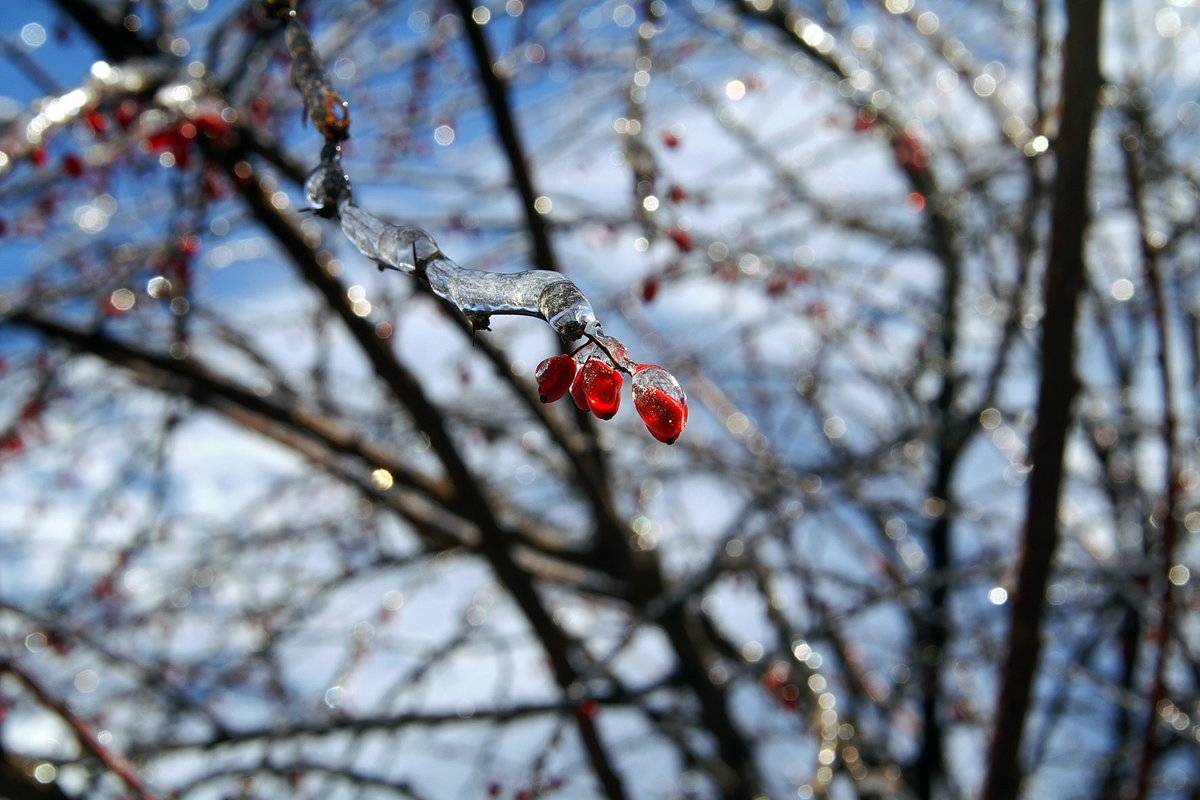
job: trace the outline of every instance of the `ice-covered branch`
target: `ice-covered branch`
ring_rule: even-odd
[[[424,282],[434,294],[456,306],[478,329],[487,329],[492,315],[521,315],[542,318],[565,340],[589,339],[588,344],[569,356],[557,356],[544,360],[536,372],[543,402],[563,397],[569,391],[578,406],[606,420],[615,414],[619,404],[623,373],[633,376],[634,404],[653,436],[667,443],[674,443],[687,421],[686,397],[678,383],[664,368],[636,363],[628,357],[625,346],[605,334],[587,297],[571,280],[555,271],[533,269],[515,273],[496,273],[464,268],[442,253],[433,237],[423,229],[390,223],[355,204],[350,179],[342,166],[340,142],[350,136],[350,116],[348,102],[332,88],[309,32],[286,0],[263,0],[268,12],[285,21],[287,43],[294,61],[292,77],[310,119],[325,140],[319,163],[306,179],[305,190],[310,208],[320,215],[338,221],[347,239],[382,268],[405,272]]]
[[[560,336],[573,341],[586,334],[603,335],[589,301],[573,282],[558,273],[544,270],[531,270],[515,273],[493,273],[464,268],[443,254],[432,237],[420,228],[389,224],[353,203],[349,180],[342,170],[337,145],[326,145],[321,163],[311,174],[306,184],[308,202],[318,213],[338,219],[345,234],[360,251],[383,267],[406,272],[426,281],[433,293],[453,303],[479,328],[486,329],[490,315],[503,314],[540,317],[549,323]]]
[[[15,163],[37,149],[55,129],[71,124],[82,114],[89,112],[111,97],[147,92],[163,85],[172,75],[176,65],[164,59],[147,57],[132,60],[121,65],[111,65],[104,61],[93,62],[88,76],[81,85],[62,94],[44,98],[36,102],[25,125],[14,125],[5,140],[0,142],[0,178],[10,171]]]

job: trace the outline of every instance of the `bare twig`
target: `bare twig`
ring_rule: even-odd
[[[1158,348],[1157,363],[1163,408],[1161,434],[1165,457],[1163,498],[1155,514],[1161,530],[1160,559],[1158,579],[1161,583],[1158,618],[1149,640],[1158,644],[1153,662],[1148,709],[1143,735],[1142,756],[1138,767],[1134,800],[1146,800],[1149,790],[1150,776],[1160,749],[1157,738],[1160,721],[1160,705],[1166,698],[1166,669],[1175,617],[1175,587],[1168,575],[1175,563],[1178,528],[1176,513],[1180,502],[1182,465],[1177,440],[1176,400],[1172,382],[1173,363],[1167,319],[1167,299],[1164,291],[1160,248],[1152,243],[1145,205],[1145,188],[1138,154],[1131,148],[1123,148],[1130,198],[1137,217],[1141,243],[1143,276],[1150,289],[1153,325]],[[1140,138],[1144,131],[1141,117],[1135,115],[1133,133]]]
[[[494,59],[483,28],[473,18],[474,7],[470,0],[455,0],[455,5],[463,22],[481,84],[484,90],[497,134],[509,164],[510,173],[520,196],[527,227],[533,244],[534,262],[542,270],[558,271],[557,262],[550,241],[546,219],[536,206],[537,196],[517,124],[512,113],[506,85],[494,68]]]

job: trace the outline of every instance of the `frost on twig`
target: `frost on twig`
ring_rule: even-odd
[[[686,399],[677,381],[661,368],[639,364],[630,359],[623,344],[604,333],[586,296],[572,281],[555,271],[530,270],[514,273],[495,273],[464,268],[442,253],[432,236],[421,228],[391,224],[355,204],[350,180],[342,166],[340,142],[350,136],[350,116],[348,102],[332,88],[309,32],[287,0],[263,0],[268,13],[286,20],[286,40],[294,61],[292,77],[310,119],[325,140],[319,163],[306,179],[305,190],[309,207],[319,215],[338,221],[345,235],[359,250],[382,268],[405,272],[426,283],[432,292],[457,307],[477,329],[487,329],[492,315],[522,315],[542,318],[564,339],[571,341],[586,337],[589,343],[571,356],[583,365],[576,372],[570,393],[580,407],[605,420],[617,412],[622,372],[635,376],[635,406],[653,436],[669,444],[675,441],[687,420]],[[647,370],[665,376],[658,381],[669,390],[646,394],[637,376]],[[537,370],[543,376],[548,359]],[[543,401],[551,397],[543,390]]]

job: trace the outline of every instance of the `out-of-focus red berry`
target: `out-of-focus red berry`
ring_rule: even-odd
[[[76,154],[69,154],[63,157],[62,165],[63,171],[68,175],[72,177],[78,177],[82,175],[84,168],[82,160]]]
[[[91,109],[85,115],[85,120],[92,132],[97,135],[101,135],[107,132],[109,127],[109,120],[103,113],[95,109]]]
[[[593,720],[598,715],[600,708],[599,704],[594,698],[585,698],[577,705],[577,712],[582,719],[589,720]]]
[[[123,129],[128,129],[136,119],[138,114],[138,107],[136,101],[129,99],[125,99],[118,104],[114,112],[114,118],[118,125]]]
[[[649,303],[653,301],[657,296],[661,287],[661,279],[657,276],[649,276],[643,281],[641,289],[641,295],[644,302]]]
[[[673,228],[668,231],[669,237],[681,252],[691,252],[694,248],[694,240],[691,234],[687,231],[680,228]]]

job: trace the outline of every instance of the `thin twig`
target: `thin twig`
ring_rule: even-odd
[[[1157,736],[1160,720],[1159,706],[1166,698],[1166,668],[1175,616],[1175,587],[1168,574],[1174,565],[1178,533],[1176,514],[1180,498],[1182,465],[1177,440],[1176,398],[1172,383],[1173,360],[1171,356],[1166,304],[1159,248],[1150,241],[1141,168],[1137,152],[1123,146],[1130,195],[1139,225],[1139,237],[1141,241],[1143,274],[1150,291],[1153,325],[1158,347],[1157,362],[1163,407],[1161,434],[1165,457],[1165,483],[1162,501],[1156,515],[1161,528],[1159,617],[1149,639],[1158,644],[1153,663],[1148,711],[1143,734],[1142,757],[1138,768],[1134,800],[1146,800],[1149,790],[1150,776],[1159,751]],[[1135,117],[1135,136],[1144,132],[1140,118]]]

